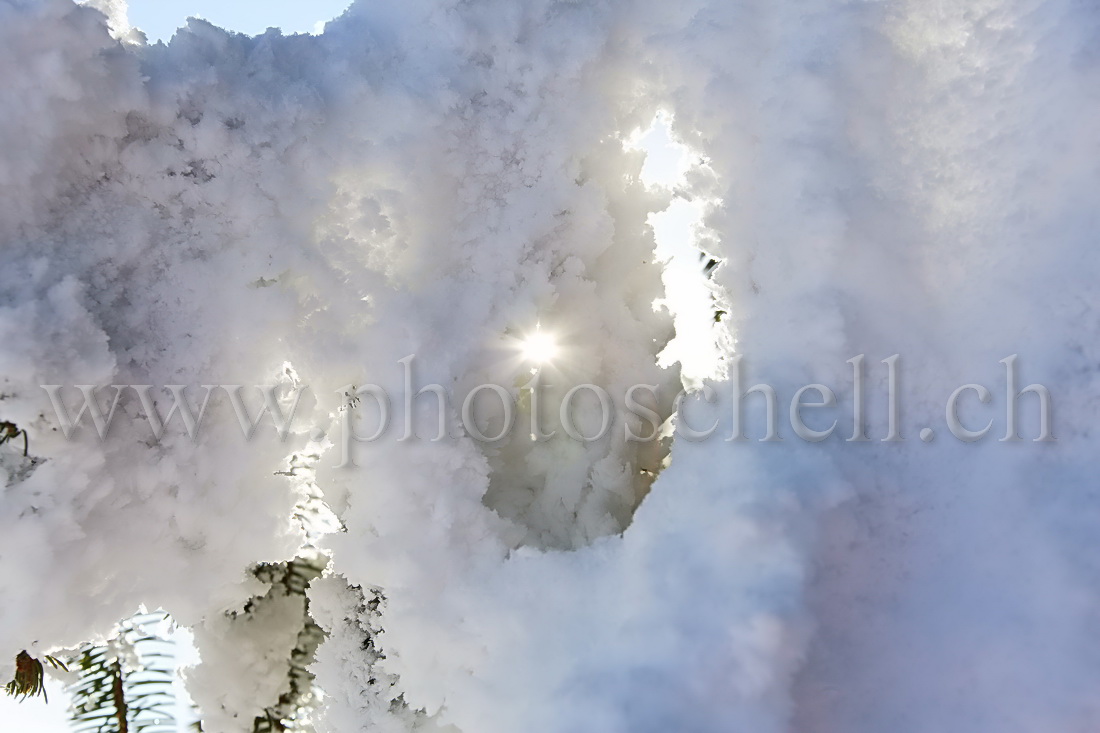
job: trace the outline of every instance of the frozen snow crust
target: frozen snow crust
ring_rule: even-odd
[[[325,696],[314,723],[323,731],[455,730],[470,733],[786,731],[988,733],[1094,731],[1100,714],[1100,512],[1093,431],[1100,405],[1096,232],[1100,12],[1075,0],[831,0],[358,2],[320,36],[239,36],[194,20],[166,45],[148,46],[126,23],[122,3],[100,3],[113,17],[66,0],[0,0],[0,344],[0,419],[28,430],[29,457],[17,439],[0,446],[7,481],[0,500],[0,659],[79,643],[144,605],[166,609],[216,647],[220,616],[257,592],[247,567],[291,558],[307,537],[291,517],[308,480],[283,474],[291,454],[317,454],[315,481],[343,527],[321,540],[332,565],[310,589],[311,612],[328,634],[314,667]],[[401,358],[417,354],[418,380],[462,393],[483,382],[512,386],[523,371],[499,345],[535,327],[554,328],[568,348],[556,368],[561,383],[596,383],[619,395],[631,384],[659,384],[671,400],[680,376],[655,364],[672,335],[646,216],[667,207],[670,195],[641,185],[642,154],[622,144],[660,110],[672,112],[675,134],[704,158],[680,193],[710,201],[701,242],[724,261],[714,274],[750,384],[767,380],[786,401],[804,383],[850,384],[849,358],[866,353],[869,389],[882,390],[885,357],[901,353],[904,441],[884,443],[884,399],[870,397],[870,442],[849,442],[851,419],[826,442],[732,443],[727,412],[712,440],[668,444],[553,441],[489,446],[466,437],[357,445],[357,469],[342,469],[328,436],[340,424],[344,385],[376,384],[402,395]],[[87,421],[66,441],[40,384],[154,385],[207,383],[310,385],[285,443],[266,424],[246,443],[224,398],[195,442],[175,426],[155,442],[131,392],[104,442]],[[1004,415],[1003,358],[1019,353],[1020,387],[1041,382],[1054,394],[1056,443],[1034,443],[1034,416],[1023,410],[1024,442],[1002,442],[1003,418],[982,442],[959,443],[942,430],[944,400],[961,384],[981,381],[994,394],[989,415]],[[286,647],[299,608],[286,601],[225,664],[204,664],[191,680],[215,730],[250,730],[247,699],[265,694],[271,639]],[[922,426],[938,427],[933,443],[915,438]],[[714,383],[721,405],[731,385]]]

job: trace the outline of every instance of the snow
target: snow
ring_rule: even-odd
[[[165,609],[194,632],[204,661],[187,679],[213,733],[250,730],[249,705],[277,693],[301,600],[274,604],[229,645],[229,616],[259,591],[249,567],[288,560],[314,540],[332,557],[329,572],[309,587],[310,612],[328,635],[313,667],[324,696],[314,722],[320,731],[393,730],[514,731],[1082,732],[1095,729],[1100,663],[1094,440],[1098,385],[1095,266],[1098,12],[1073,0],[721,2],[360,0],[319,35],[236,35],[194,18],[166,44],[144,44],[118,1],[0,0],[0,240],[7,256],[0,274],[0,418],[28,430],[29,458],[18,440],[0,446],[6,483],[0,503],[0,660],[50,652],[105,633],[140,606]],[[669,421],[682,382],[713,387],[688,401],[687,415],[719,423],[711,440],[627,441],[620,422],[599,441],[530,440],[526,428],[495,444],[460,433],[462,399],[483,383],[519,388],[534,370],[546,380],[548,405],[576,384],[600,385],[619,403],[631,384],[655,384],[657,418]],[[80,385],[185,385],[196,412],[206,384],[274,385],[284,408],[306,386],[286,440],[264,425],[246,442],[225,392],[216,390],[197,440],[176,419],[156,441],[136,391],[125,388],[106,439],[86,423],[65,439],[43,386],[55,383],[75,416]],[[378,384],[403,416],[408,355],[416,387],[439,383],[451,393],[440,441],[433,394],[415,397],[418,438],[352,444],[356,467],[339,465],[348,390]],[[1019,398],[1023,441],[1005,442],[1005,357],[1018,354],[1018,384],[1051,388],[1056,443],[1037,442],[1037,398]],[[806,422],[838,431],[822,443],[800,442],[785,419],[793,394],[811,382],[831,386],[840,406]],[[749,441],[732,441],[731,391],[767,381],[779,394],[781,442],[762,442],[761,398],[746,399]],[[963,422],[995,429],[976,444],[954,440],[943,424],[946,397],[971,381],[991,389],[989,406],[968,397]],[[656,129],[683,149],[672,183],[660,185],[636,133]],[[315,480],[340,527],[318,539],[292,517]],[[899,353],[903,442],[886,442],[887,357]],[[851,358],[866,354],[867,442],[853,442]],[[682,254],[695,245],[719,262],[709,278],[690,279]],[[556,353],[524,359],[522,344],[545,332]],[[290,455],[316,454],[309,481],[286,469]],[[598,426],[598,402],[578,399],[578,423]],[[725,378],[733,355],[743,356],[741,386]],[[254,415],[263,398],[246,385],[242,396]],[[115,390],[98,390],[105,413]]]

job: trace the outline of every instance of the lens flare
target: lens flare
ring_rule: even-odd
[[[524,359],[537,364],[542,364],[550,361],[558,355],[558,346],[553,336],[540,330],[536,330],[521,343],[521,352]]]

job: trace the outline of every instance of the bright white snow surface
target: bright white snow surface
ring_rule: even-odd
[[[0,657],[46,652],[103,633],[142,603],[195,627],[248,599],[247,566],[289,558],[304,539],[290,518],[302,487],[278,472],[293,451],[322,450],[316,480],[345,529],[322,540],[333,565],[311,590],[312,612],[329,634],[314,667],[326,697],[314,723],[323,731],[883,733],[1088,733],[1100,726],[1100,504],[1095,430],[1100,362],[1097,231],[1100,155],[1100,9],[1085,0],[475,0],[361,0],[319,36],[235,35],[195,20],[167,44],[147,45],[126,24],[124,2],[98,2],[113,18],[66,0],[0,0],[0,419],[27,429],[33,464],[17,439],[0,446],[7,480],[0,504]],[[402,402],[401,358],[416,353],[417,384],[440,383],[461,396],[479,383],[514,385],[527,368],[504,346],[540,326],[560,339],[553,384],[595,383],[620,396],[630,384],[656,384],[670,403],[681,377],[657,362],[673,333],[648,221],[673,194],[642,184],[643,153],[624,143],[661,113],[698,158],[675,194],[705,206],[700,245],[724,260],[714,277],[733,350],[744,358],[745,386],[765,380],[779,392],[782,443],[729,442],[729,384],[714,382],[723,423],[710,441],[675,439],[666,470],[661,445],[624,442],[620,423],[605,440],[483,443],[462,436],[435,442],[432,397],[423,398],[425,437],[354,445],[357,469],[337,468],[340,450],[309,432],[338,433],[345,385],[379,384]],[[89,419],[65,440],[41,384],[99,384],[188,384],[197,404],[204,384],[308,384],[286,443],[266,424],[246,443],[222,393],[193,443],[176,419],[158,444],[132,391],[124,393],[108,440],[98,441]],[[837,434],[815,445],[794,437],[785,410],[798,387],[820,381],[851,405],[850,357],[867,354],[868,442],[848,442],[853,420],[839,407]],[[211,701],[208,731],[250,730],[250,716],[228,708],[264,687],[242,658],[195,671],[196,699]],[[1019,388],[1038,381],[1053,392],[1055,443],[1038,443],[1034,394],[1020,398],[1023,442],[1004,442],[1004,359],[1019,353]],[[946,397],[970,381],[992,390],[986,409],[971,391],[963,419],[973,428],[996,419],[986,439],[962,444],[943,425]],[[900,353],[902,442],[885,443],[885,358]],[[368,611],[359,587],[386,599]]]

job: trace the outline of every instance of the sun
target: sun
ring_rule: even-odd
[[[550,334],[539,329],[527,336],[521,343],[520,347],[523,358],[531,363],[543,364],[553,360],[558,354],[559,350],[555,338]]]

